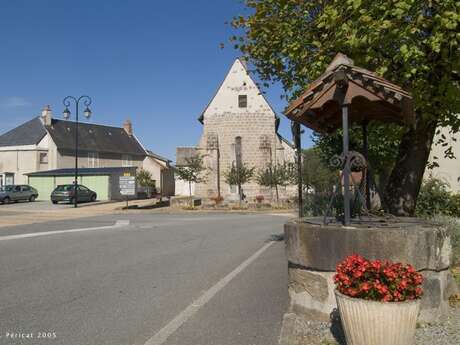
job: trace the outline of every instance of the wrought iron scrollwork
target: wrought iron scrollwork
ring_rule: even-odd
[[[349,151],[348,158],[349,163],[351,171],[362,171],[366,169],[368,164],[365,158],[361,153],[354,151]],[[335,155],[330,158],[329,162],[330,168],[342,170],[345,168],[346,158],[343,154],[339,155]]]

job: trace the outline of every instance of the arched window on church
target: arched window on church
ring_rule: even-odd
[[[235,139],[235,158],[237,166],[241,166],[242,162],[242,140],[241,136],[237,136]]]
[[[234,156],[232,160],[232,166],[233,166],[237,167],[242,165],[242,140],[241,136],[237,136],[236,138],[235,136],[235,142],[232,146],[232,150],[234,154]],[[238,193],[238,189],[236,185],[230,185],[230,192],[233,193]]]

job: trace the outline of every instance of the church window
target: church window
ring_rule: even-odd
[[[247,95],[239,95],[238,98],[238,104],[239,108],[247,108]]]

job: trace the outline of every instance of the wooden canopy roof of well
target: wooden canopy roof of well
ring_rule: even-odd
[[[366,69],[355,66],[352,60],[343,54],[339,53],[328,67],[325,73],[309,85],[305,92],[295,100],[291,102],[285,111],[286,116],[290,119],[298,122],[318,132],[327,133],[333,132],[342,126],[342,118],[341,105],[349,105],[349,123],[360,123],[374,120],[389,123],[396,123],[402,125],[411,125],[414,121],[413,103],[411,95],[400,87]],[[342,83],[345,74],[346,86]],[[342,78],[337,78],[340,73]]]

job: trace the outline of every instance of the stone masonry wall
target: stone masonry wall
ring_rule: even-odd
[[[224,172],[230,168],[235,160],[235,138],[239,136],[242,140],[242,162],[250,167],[255,167],[256,171],[265,168],[271,161],[276,162],[292,161],[293,153],[288,151],[293,150],[290,146],[284,145],[275,132],[275,118],[266,113],[229,113],[221,115],[217,115],[205,120],[203,132],[199,145],[199,151],[204,157],[205,165],[210,169],[207,182],[196,185],[196,196],[209,197],[217,195],[217,153],[212,143],[217,136],[220,153],[221,194],[225,199],[236,200],[239,192],[225,183]],[[261,194],[269,201],[272,197],[272,191],[268,188],[259,186],[255,180],[243,186],[243,190],[249,201],[253,201],[256,195]],[[286,197],[286,191],[280,187],[280,197]]]

